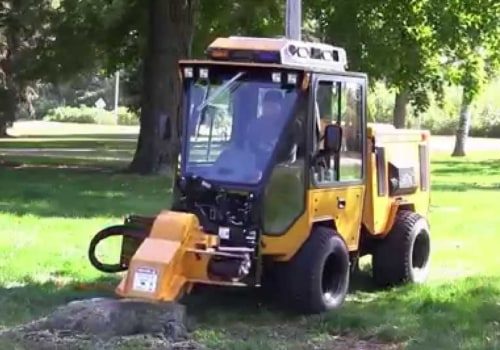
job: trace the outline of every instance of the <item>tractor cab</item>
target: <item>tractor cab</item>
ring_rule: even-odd
[[[347,60],[345,50],[336,46],[283,39],[230,37],[216,39],[207,49],[208,60],[188,60],[180,62],[183,85],[183,141],[176,187],[175,210],[197,211],[194,198],[205,186],[233,193],[244,203],[253,203],[253,211],[248,213],[253,219],[251,226],[264,235],[281,236],[305,213],[307,189],[337,184],[339,180],[363,181],[363,146],[366,79],[364,74],[346,73]],[[210,198],[205,192],[206,211],[198,211],[199,219],[208,227],[227,226],[228,222],[216,219],[220,208],[215,202],[215,195]]]

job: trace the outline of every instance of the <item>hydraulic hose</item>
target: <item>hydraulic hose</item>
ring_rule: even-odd
[[[106,228],[100,231],[94,236],[89,245],[88,256],[91,264],[99,271],[107,273],[116,273],[125,271],[129,268],[120,263],[116,264],[104,264],[98,260],[95,254],[96,248],[99,243],[108,238],[115,236],[120,236],[138,239],[145,239],[149,233],[144,228],[128,225],[114,225]]]

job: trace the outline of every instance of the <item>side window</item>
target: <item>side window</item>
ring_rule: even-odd
[[[279,235],[285,232],[296,219],[303,213],[306,200],[305,195],[305,157],[306,153],[304,149],[305,139],[304,125],[307,117],[307,100],[305,99],[298,104],[297,110],[293,111],[294,115],[294,121],[287,130],[288,138],[289,142],[284,142],[283,155],[286,160],[278,160],[272,171],[271,176],[265,190],[264,198],[263,221],[264,232],[268,235]]]
[[[334,124],[339,122],[340,93],[340,83],[334,82],[323,81],[318,84],[317,90],[316,101],[316,113],[318,113],[321,125],[321,138],[323,135],[324,129],[327,124]]]
[[[316,131],[314,141],[314,150],[319,152],[323,147],[324,128],[329,124],[340,124],[343,130],[343,136],[341,152],[335,156],[320,158],[313,166],[312,172],[314,183],[318,185],[333,185],[340,182],[362,180],[362,156],[363,146],[362,142],[363,84],[359,82],[343,81],[319,81],[317,85],[315,107]]]
[[[340,181],[353,181],[362,179],[362,173],[363,169],[362,164],[363,140],[362,137],[363,89],[363,85],[358,82],[343,82],[343,96],[342,100],[344,106],[343,113],[341,117],[343,130],[343,146],[340,155],[340,164],[339,168],[340,174]]]

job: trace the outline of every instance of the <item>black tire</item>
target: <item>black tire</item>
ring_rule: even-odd
[[[276,278],[280,281],[281,297],[289,307],[298,312],[305,314],[315,314],[340,308],[344,302],[349,288],[350,268],[349,253],[346,245],[342,238],[333,229],[318,226],[313,229],[308,239],[293,258],[275,271],[281,275]]]
[[[395,286],[405,284],[419,284],[424,283],[427,279],[429,269],[431,244],[430,243],[430,228],[426,219],[420,215],[411,211],[401,210],[397,215],[393,227],[386,237],[375,245],[372,258],[373,278],[376,284],[382,287]]]

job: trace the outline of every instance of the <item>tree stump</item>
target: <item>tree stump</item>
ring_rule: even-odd
[[[138,348],[145,349],[201,349],[200,345],[190,341],[187,326],[185,306],[174,303],[158,303],[143,301],[123,299],[118,300],[114,299],[99,298],[94,299],[75,301],[58,308],[51,314],[35,321],[0,332],[0,348],[7,346],[13,349],[52,349],[113,350]]]

